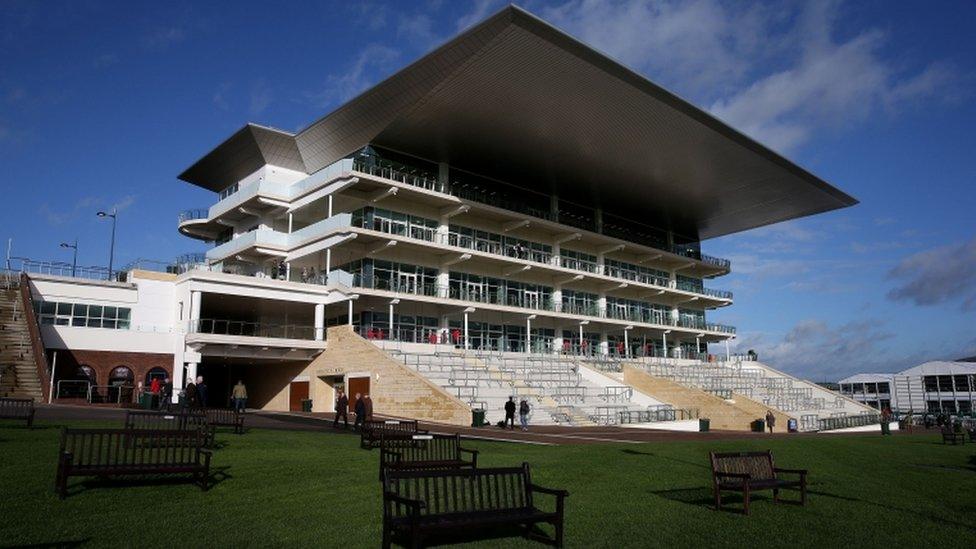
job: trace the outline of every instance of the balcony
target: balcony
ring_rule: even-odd
[[[187,322],[187,333],[243,337],[286,339],[300,339],[315,340],[315,330],[314,326],[270,323],[215,319],[200,319]]]
[[[493,192],[459,181],[452,181],[449,189],[444,189],[434,175],[421,169],[390,161],[357,157],[352,160],[352,170],[435,192],[445,192],[459,198],[511,211],[597,233],[595,220],[578,215],[565,213],[555,214],[550,211],[532,207],[523,200],[512,199],[499,192]],[[615,230],[603,232],[606,235],[702,262],[727,271],[731,266],[730,260],[702,254],[697,248],[679,245],[669,246],[658,239],[646,238],[635,239],[633,232]]]

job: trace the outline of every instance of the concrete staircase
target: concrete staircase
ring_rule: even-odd
[[[43,400],[43,389],[38,376],[31,345],[31,340],[26,317],[23,313],[19,287],[14,284],[10,284],[0,290],[0,344],[0,397],[32,398],[39,402]]]

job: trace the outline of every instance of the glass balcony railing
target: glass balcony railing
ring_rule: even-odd
[[[452,181],[449,189],[444,189],[433,174],[407,165],[385,160],[355,158],[353,162],[353,170],[432,191],[446,192],[459,198],[524,214],[593,232],[597,232],[596,221],[582,216],[565,213],[560,215],[547,210],[532,207],[524,201],[514,200],[499,192],[495,192],[459,181]],[[611,236],[693,259],[724,269],[729,269],[731,264],[729,260],[702,254],[697,248],[675,245],[670,247],[656,239],[634,239],[633,233],[617,230],[604,231]]]
[[[215,319],[199,319],[188,321],[187,326],[187,333],[269,338],[284,339],[300,339],[315,340],[315,326],[270,323]]]
[[[207,219],[209,215],[209,210],[197,208],[198,209],[191,209],[185,210],[181,212],[178,217],[178,223],[182,224],[187,221],[202,219]]]
[[[733,335],[736,333],[736,329],[734,326],[730,326],[716,323],[708,323],[703,327],[708,331],[724,333]]]
[[[239,183],[234,183],[234,184],[224,189],[218,193],[218,201],[226,198],[236,193],[239,189]]]

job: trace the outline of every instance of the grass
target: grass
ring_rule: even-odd
[[[566,540],[569,547],[714,546],[728,545],[825,547],[851,545],[859,547],[973,546],[976,542],[976,462],[972,445],[943,446],[934,434],[910,436],[817,437],[549,447],[481,442],[466,444],[480,450],[479,465],[487,467],[531,462],[534,483],[568,490]],[[73,479],[69,498],[60,502],[52,490],[60,426],[40,421],[33,431],[4,421],[0,426],[0,545],[81,543],[93,546],[266,546],[377,547],[380,539],[380,486],[377,480],[378,451],[359,450],[357,437],[323,433],[253,429],[245,435],[217,434],[224,446],[213,454],[218,481],[207,493],[189,484],[160,482],[117,485]],[[751,516],[712,510],[707,450],[772,449],[780,466],[810,469],[810,495],[807,507],[772,503],[768,492],[755,495]],[[540,546],[516,538],[500,542],[513,547]],[[73,426],[112,426],[104,423],[73,422]],[[474,545],[498,546],[498,540]],[[727,497],[738,510],[738,497]]]

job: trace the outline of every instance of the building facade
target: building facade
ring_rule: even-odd
[[[970,415],[976,408],[976,362],[962,361],[933,361],[893,374],[858,374],[839,381],[842,393],[858,401],[879,409],[889,408],[900,412],[961,414]]]
[[[205,256],[176,264],[162,280],[167,303],[158,309],[170,331],[138,351],[172,357],[169,371],[178,387],[201,374],[221,399],[239,378],[248,385],[253,405],[261,408],[331,410],[337,388],[407,393],[418,402],[437,392],[433,369],[414,368],[418,379],[355,361],[381,347],[386,356],[504,356],[521,364],[480,362],[489,377],[510,375],[511,387],[538,374],[525,367],[531,357],[573,357],[622,362],[646,357],[706,365],[730,357],[727,351],[710,356],[708,347],[735,338],[735,328],[711,320],[712,311],[732,304],[732,293],[721,288],[721,277],[731,271],[730,261],[702,253],[703,240],[855,204],[853,198],[700,110],[516,7],[507,7],[296,134],[249,123],[179,175],[180,180],[214,192],[213,204],[181,213],[177,227],[182,235],[209,243]],[[834,415],[850,413],[842,397],[771,370],[755,371],[768,402],[830,404]],[[36,282],[40,318],[51,338],[68,338],[75,316],[64,319],[47,283]],[[455,378],[474,367],[462,357],[448,375],[454,394],[443,401],[443,416],[471,407],[474,399]],[[88,308],[78,320],[132,330],[142,312]],[[133,270],[123,290],[150,299],[156,283]],[[608,403],[623,391],[597,375],[590,380]],[[94,361],[65,340],[74,368]],[[371,344],[368,350],[346,336],[330,338],[341,326]],[[100,360],[95,378],[112,377]],[[649,396],[641,406],[664,405]],[[382,380],[398,379],[395,391]]]

